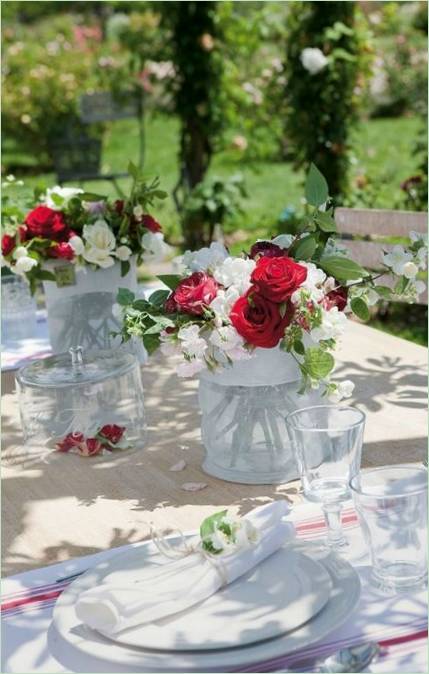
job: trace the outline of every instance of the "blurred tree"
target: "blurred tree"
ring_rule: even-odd
[[[286,73],[286,97],[287,107],[285,129],[292,157],[297,167],[303,167],[307,170],[310,162],[314,162],[327,179],[331,195],[335,198],[347,194],[350,142],[350,130],[357,118],[357,107],[358,99],[357,88],[361,62],[362,44],[355,21],[355,2],[310,2],[291,2],[288,26]]]
[[[180,211],[189,192],[203,180],[210,163],[214,149],[223,129],[224,119],[222,112],[222,94],[221,85],[223,69],[223,60],[219,48],[220,33],[216,19],[216,2],[200,2],[194,1],[180,2],[174,1],[158,4],[162,17],[162,24],[169,29],[170,35],[166,48],[166,57],[173,61],[176,76],[172,81],[174,108],[181,121],[180,154],[181,175],[175,192],[176,204]],[[187,227],[186,218],[183,223],[185,243],[190,248],[199,247],[204,241],[203,233],[194,227]]]

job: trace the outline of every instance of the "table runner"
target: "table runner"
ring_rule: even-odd
[[[349,502],[344,509],[343,518],[344,527],[351,544],[345,555],[358,570],[362,583],[362,596],[359,605],[341,628],[310,648],[290,656],[282,657],[239,670],[253,672],[274,671],[283,667],[291,668],[295,671],[311,671],[311,663],[345,646],[371,640],[379,641],[382,655],[366,671],[375,672],[427,672],[427,611],[426,592],[388,597],[375,593],[368,585],[369,563],[353,506]],[[119,554],[117,548],[7,578],[3,582],[2,611],[2,627],[3,647],[1,671],[6,673],[61,672],[71,671],[87,672],[84,657],[77,653],[73,669],[67,669],[53,657],[48,648],[47,631],[51,623],[53,607],[57,598],[75,576],[112,555]],[[288,519],[294,521],[298,538],[316,541],[325,535],[325,526],[318,507],[312,504],[303,504],[295,507]],[[102,671],[119,672],[116,665]],[[139,543],[121,548],[135,547]]]

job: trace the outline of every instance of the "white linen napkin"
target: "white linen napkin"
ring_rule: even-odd
[[[257,543],[229,554],[213,555],[210,560],[198,552],[194,552],[183,558],[165,563],[159,566],[142,565],[141,569],[130,571],[126,584],[110,581],[108,576],[100,585],[85,591],[79,595],[75,608],[78,619],[87,625],[107,635],[113,634],[136,625],[148,623],[171,616],[192,606],[214,594],[225,584],[230,583],[257,565],[281,547],[286,540],[294,536],[294,525],[281,520],[290,511],[286,501],[281,500],[256,508],[244,517],[258,530],[260,537]],[[216,568],[216,564],[221,564],[220,568]]]

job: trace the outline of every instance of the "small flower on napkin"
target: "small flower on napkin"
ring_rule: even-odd
[[[214,514],[203,521],[200,528],[200,533],[203,549],[212,554],[218,554],[231,552],[247,548],[259,542],[260,538],[260,534],[253,524],[249,520],[229,516],[227,510],[224,510]]]

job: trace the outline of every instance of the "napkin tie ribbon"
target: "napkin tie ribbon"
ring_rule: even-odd
[[[228,577],[226,567],[222,561],[203,549],[200,543],[196,544],[190,544],[180,529],[173,529],[171,533],[177,533],[180,537],[180,545],[171,545],[167,538],[152,525],[150,525],[150,530],[152,541],[161,554],[171,559],[181,559],[193,554],[199,554],[205,560],[209,562],[218,573],[223,587],[228,584]]]

